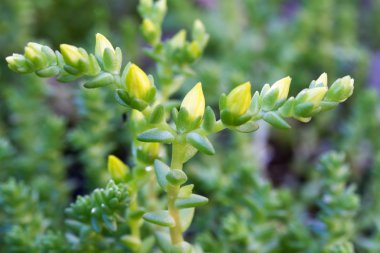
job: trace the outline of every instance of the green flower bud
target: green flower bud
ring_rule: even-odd
[[[154,45],[158,43],[159,42],[160,32],[157,26],[149,19],[144,19],[142,24],[141,27],[142,32],[145,39],[150,43]]]
[[[167,9],[167,1],[165,0],[159,0],[155,3],[155,7],[158,12],[158,13],[161,18],[161,19],[165,16]]]
[[[160,143],[156,142],[141,142],[138,144],[137,151],[137,157],[143,162],[150,164],[154,162],[154,160],[158,158],[160,149]]]
[[[342,102],[352,95],[354,88],[354,78],[353,80],[350,76],[346,76],[344,77],[339,79],[334,82],[330,88],[326,95],[326,100],[329,101],[338,102]]]
[[[43,53],[41,52],[42,46],[42,45],[35,43],[29,42],[25,48],[25,52],[24,56],[32,63],[35,70],[38,70],[47,66],[47,59]]]
[[[69,65],[74,68],[79,68],[82,70],[84,69],[82,69],[87,62],[87,58],[80,50],[80,49],[74,46],[66,44],[61,44],[60,46],[60,50],[65,63]]]
[[[328,90],[328,88],[326,87],[314,87],[316,88],[311,88],[302,90],[297,96],[295,100],[297,105],[298,104],[304,103],[306,102],[311,103],[315,106],[313,106],[314,109],[318,107],[321,101],[322,101],[326,94]]]
[[[33,71],[33,70],[28,62],[28,58],[27,60],[23,55],[18,54],[14,54],[11,56],[6,57],[6,60],[10,69],[16,72],[23,73],[29,73]]]
[[[322,84],[325,87],[329,86],[328,85],[328,78],[326,73],[322,73],[324,74],[321,74],[319,78],[315,81],[316,85]]]
[[[200,117],[201,118],[203,117],[205,109],[205,100],[202,88],[202,85],[199,81],[186,95],[183,100],[180,108],[186,109],[188,117],[190,121],[193,121]]]
[[[276,105],[285,101],[288,95],[291,81],[291,78],[288,76],[277,81],[268,89],[263,89],[262,94],[263,92],[263,102],[262,100],[264,110],[269,111],[273,109]]]
[[[126,90],[130,96],[144,101],[149,103],[152,99],[152,89],[154,89],[154,87],[145,72],[136,65],[135,64],[131,64],[129,68],[125,78],[125,82]]]
[[[198,42],[196,41],[194,41],[187,45],[187,52],[189,57],[191,61],[194,61],[200,57],[202,53],[202,51],[200,47]]]
[[[233,115],[237,117],[241,116],[246,113],[250,106],[251,100],[251,86],[250,82],[246,82],[246,83],[240,85],[233,89],[227,96],[226,105],[226,109],[230,111]]]
[[[206,32],[204,25],[200,20],[195,20],[194,23],[192,33],[192,39],[198,43],[202,49],[203,48],[204,48],[208,42],[209,36]]]
[[[103,58],[104,51],[107,47],[108,48],[115,54],[115,50],[112,45],[106,37],[99,33],[97,33],[96,36],[95,53],[96,56],[101,59]]]
[[[170,44],[172,48],[176,49],[183,48],[186,42],[186,31],[182,29],[183,30],[178,31],[170,40]]]
[[[118,158],[116,156],[110,155],[108,157],[108,170],[111,177],[115,182],[122,182],[126,180],[129,171],[129,167],[125,164]]]

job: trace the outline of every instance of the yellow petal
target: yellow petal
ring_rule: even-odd
[[[181,107],[181,108],[185,108],[189,114],[189,117],[193,120],[194,120],[199,117],[203,117],[203,116],[205,109],[205,100],[202,88],[202,85],[199,81],[186,95],[182,102]]]
[[[240,116],[246,113],[250,105],[251,101],[251,86],[250,82],[246,82],[246,83],[240,85],[235,88],[227,95],[227,99],[226,106],[229,111],[238,116]]]

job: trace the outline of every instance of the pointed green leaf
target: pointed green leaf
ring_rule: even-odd
[[[261,105],[264,111],[270,111],[275,105],[276,104],[279,92],[279,90],[277,89],[270,89],[264,96],[263,94],[262,101]]]
[[[182,162],[185,163],[195,155],[198,151],[198,150],[191,145],[189,144],[185,144],[184,151],[185,149],[185,153],[184,153]]]
[[[122,237],[121,240],[126,246],[133,250],[137,251],[141,245],[141,242],[139,238],[135,236],[130,235],[126,235]]]
[[[252,121],[248,122],[240,126],[236,127],[236,130],[243,133],[250,133],[255,131],[258,130],[259,126],[258,124]]]
[[[160,211],[155,211],[146,213],[144,214],[143,219],[148,222],[158,225],[168,227],[173,227],[175,226],[175,222],[173,218],[170,215],[168,211],[162,210],[158,210]]]
[[[120,66],[117,64],[119,63],[117,57],[116,59],[116,54],[113,50],[109,48],[105,48],[104,52],[103,53],[103,61],[104,69],[108,72],[109,72],[117,74],[120,70]]]
[[[155,238],[153,236],[149,236],[143,240],[141,246],[140,250],[139,248],[139,253],[150,253],[154,250],[152,250],[155,244]]]
[[[336,107],[339,103],[337,102],[331,102],[325,101],[321,101],[319,105],[321,107],[321,111],[327,111],[332,109]]]
[[[102,219],[107,229],[114,232],[115,231],[117,230],[117,226],[116,222],[114,218],[107,215],[103,213],[102,215]]]
[[[252,112],[252,115],[256,115],[260,112],[261,104],[261,99],[260,95],[258,91],[257,90],[251,100],[250,111],[251,114]]]
[[[170,253],[190,253],[194,252],[193,249],[192,245],[185,241],[183,241],[179,243],[174,245],[171,250]]]
[[[186,231],[190,226],[192,222],[194,216],[195,210],[195,208],[183,208],[185,209],[180,209],[180,219],[182,232]]]
[[[273,126],[277,128],[284,129],[289,129],[290,127],[290,125],[282,118],[275,112],[268,112],[264,115],[263,119],[267,122]]]
[[[158,105],[154,108],[149,120],[151,124],[157,124],[163,122],[165,119],[165,111],[164,106],[160,105]]]
[[[98,233],[100,233],[101,230],[100,225],[97,219],[97,217],[93,216],[91,216],[91,225],[93,229],[94,230]]]
[[[213,155],[215,154],[215,150],[213,146],[209,140],[205,137],[197,133],[193,132],[188,134],[187,133],[186,140],[187,142],[200,151],[204,153],[209,155]]]
[[[145,142],[154,142],[167,143],[171,143],[173,142],[175,138],[173,134],[170,132],[165,130],[157,129],[159,128],[155,128],[148,130],[139,135],[137,139],[140,141]]]
[[[157,180],[157,181],[161,188],[165,190],[166,192],[166,188],[168,184],[166,177],[170,171],[171,169],[166,164],[159,160],[155,160],[154,163],[154,167]]]
[[[155,234],[156,240],[160,249],[165,253],[169,253],[172,247],[171,239],[170,236],[168,232],[160,231],[156,231]]]
[[[191,197],[185,198],[180,198],[176,200],[175,205],[178,208],[188,208],[200,206],[205,204],[209,201],[208,200],[207,198],[200,195],[194,194],[193,194],[189,196]]]
[[[51,66],[47,67],[37,71],[36,72],[37,75],[44,78],[47,77],[51,77],[55,76],[59,74],[60,70],[58,66]]]
[[[192,184],[188,185],[186,185],[180,188],[180,190],[178,196],[180,198],[187,198],[191,196],[193,188],[194,188],[194,185]]]
[[[309,117],[311,114],[314,108],[314,104],[310,102],[305,102],[303,103],[297,104],[295,107],[295,114],[298,116],[305,117]]]
[[[286,117],[291,117],[293,114],[294,109],[295,101],[294,97],[290,97],[278,110],[281,115],[281,116]]]
[[[84,83],[84,87],[87,88],[95,88],[102,87],[106,86],[110,84],[114,81],[114,79],[112,75],[108,73],[102,73],[92,78]]]
[[[170,170],[168,174],[166,176],[167,181],[171,184],[174,185],[180,185],[184,184],[187,180],[187,176],[182,170],[174,169],[172,170]]]
[[[216,120],[215,114],[211,107],[208,106],[206,109],[203,120],[202,128],[206,130],[206,131],[211,132],[213,131]]]

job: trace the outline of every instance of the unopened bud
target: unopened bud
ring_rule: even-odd
[[[197,59],[201,56],[202,52],[202,51],[200,47],[198,42],[196,41],[194,41],[187,45],[187,52],[191,60],[193,61]]]
[[[198,42],[201,47],[204,48],[208,41],[209,37],[209,36],[206,32],[204,25],[200,20],[195,20],[193,27],[192,34],[192,38],[193,40]]]
[[[354,88],[354,78],[353,80],[350,76],[346,76],[342,78],[335,81],[330,88],[326,95],[326,100],[329,101],[338,102],[342,102],[352,95]]]
[[[155,44],[159,42],[160,32],[159,30],[153,22],[149,19],[144,19],[142,24],[141,27],[142,32],[145,39],[150,43],[154,45]]]
[[[314,106],[314,108],[317,107],[325,96],[328,90],[328,88],[326,87],[317,87],[313,88],[305,89],[298,94],[296,98],[296,102],[297,104],[301,103],[306,102],[312,103]]]
[[[325,87],[329,86],[328,85],[328,78],[326,73],[322,73],[324,74],[321,74],[319,78],[315,81],[316,85],[320,85],[321,84]]]
[[[268,111],[272,110],[275,106],[277,104],[285,101],[288,95],[291,81],[291,79],[289,76],[276,81],[272,86],[271,84],[270,88],[265,91],[263,97],[263,102],[262,102],[264,110]]]
[[[250,82],[246,82],[246,83],[240,85],[233,89],[227,96],[226,105],[226,109],[230,111],[233,115],[238,117],[246,113],[249,108],[251,101],[251,86]]]
[[[22,55],[18,54],[14,54],[11,56],[6,57],[6,60],[10,69],[16,72],[23,73],[29,73],[33,71],[33,68],[32,70],[29,63],[28,65],[28,60]]]
[[[107,47],[108,48],[115,54],[115,50],[110,42],[106,37],[99,33],[97,33],[96,36],[95,53],[96,56],[101,59],[103,58],[104,51]]]
[[[202,84],[199,82],[187,93],[183,100],[181,105],[181,109],[186,109],[189,119],[193,121],[200,117],[202,118],[205,110],[205,100],[202,88]]]
[[[110,155],[108,157],[108,170],[110,174],[112,179],[116,182],[121,182],[125,181],[129,171],[129,167],[125,164],[118,158],[116,156]]]
[[[44,67],[46,67],[47,63],[47,60],[45,56],[41,51],[42,47],[42,45],[35,43],[29,42],[25,48],[25,52],[24,56],[32,63],[35,70],[38,70]]]
[[[160,144],[157,142],[149,142],[146,143],[140,142],[137,149],[138,155],[138,156],[143,162],[152,163],[158,157],[160,148]]]
[[[131,97],[133,97],[137,98],[146,102],[150,102],[151,98],[151,90],[154,88],[150,80],[144,71],[134,64],[131,64],[127,73],[125,79],[126,90]]]
[[[79,48],[76,47],[71,45],[65,44],[61,44],[60,46],[60,50],[64,60],[66,64],[67,64],[75,68],[79,68],[81,63],[82,62],[86,62],[86,59],[79,49]]]

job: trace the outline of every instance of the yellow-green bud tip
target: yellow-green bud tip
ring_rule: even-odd
[[[326,73],[323,73],[323,75],[322,73],[316,81],[316,84],[323,84],[323,86],[327,87],[328,83],[328,77]]]
[[[104,50],[107,48],[111,49],[113,53],[115,51],[112,45],[108,39],[106,37],[99,33],[98,34],[97,32],[96,37],[95,54],[99,57],[103,57]]]
[[[60,50],[65,61],[65,62],[69,64],[69,65],[76,66],[83,57],[78,48],[74,46],[66,44],[61,44],[60,46]]]
[[[109,174],[110,174],[112,179],[118,182],[125,180],[129,170],[128,166],[121,161],[120,159],[113,155],[109,155],[108,158],[108,168]]]
[[[142,100],[146,100],[152,87],[151,81],[149,79],[145,72],[135,64],[131,64],[131,65],[126,76],[125,85],[126,85],[126,89],[130,96],[135,97]]]
[[[238,116],[240,116],[246,113],[250,105],[251,101],[251,86],[250,82],[246,82],[246,83],[240,85],[233,89],[227,96],[226,107],[229,111]]]
[[[153,22],[149,19],[144,19],[142,25],[143,29],[147,32],[155,32],[156,30],[156,28]]]
[[[202,88],[202,85],[199,81],[186,95],[182,102],[181,107],[182,108],[187,109],[185,110],[189,113],[189,117],[193,120],[194,120],[199,117],[203,117],[203,116],[205,109],[205,100]]]
[[[325,96],[328,90],[328,88],[326,87],[316,87],[307,90],[307,97],[306,101],[309,102],[313,103],[315,105],[319,105],[319,104]]]
[[[291,79],[288,75],[287,77],[281,79],[277,81],[273,84],[271,88],[273,89],[277,89],[279,90],[278,97],[279,100],[286,99],[288,95],[291,81]]]

